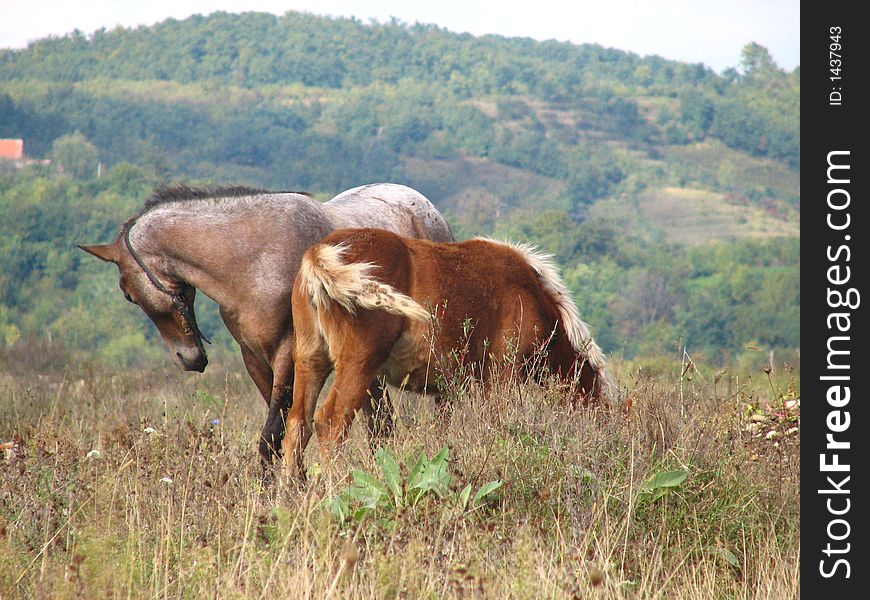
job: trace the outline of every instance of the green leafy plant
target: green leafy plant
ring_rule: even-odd
[[[640,499],[653,502],[669,494],[678,487],[686,480],[689,472],[684,469],[679,469],[675,470],[658,472],[642,483],[640,490]]]
[[[359,522],[373,512],[388,513],[415,507],[428,496],[451,503],[464,513],[477,509],[496,497],[495,492],[504,485],[501,480],[491,481],[482,485],[472,497],[472,484],[467,485],[457,494],[450,488],[453,478],[449,470],[448,459],[449,448],[445,446],[430,460],[422,450],[414,462],[408,465],[408,476],[403,479],[400,465],[388,450],[378,449],[375,455],[380,471],[380,477],[358,469],[352,471],[353,484],[335,496],[326,500],[323,505],[341,523],[348,519]]]
[[[731,566],[736,569],[740,570],[740,563],[738,558],[732,551],[727,548],[720,546],[714,546],[709,549],[714,554],[720,556]]]

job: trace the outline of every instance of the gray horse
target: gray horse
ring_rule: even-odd
[[[406,186],[384,183],[362,186],[344,192],[323,204],[302,193],[276,193],[237,187],[206,190],[182,186],[158,189],[137,215],[124,223],[116,240],[112,244],[80,245],[81,249],[118,267],[122,292],[127,300],[139,306],[153,321],[177,365],[183,369],[202,372],[208,363],[193,309],[197,289],[218,303],[223,321],[239,345],[246,368],[269,408],[258,451],[266,465],[280,452],[286,415],[293,397],[294,362],[293,358],[294,336],[291,309],[293,283],[305,250],[335,229],[354,227],[372,227],[388,230],[403,236],[450,242],[453,238],[445,219],[422,194]],[[372,400],[364,408],[373,429],[378,425],[374,415],[386,394],[380,385],[372,382]]]

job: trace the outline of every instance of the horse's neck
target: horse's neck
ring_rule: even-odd
[[[326,217],[310,207],[297,211],[289,204],[285,209],[274,209],[270,212],[251,212],[207,214],[186,213],[181,210],[153,217],[149,229],[156,253],[160,253],[168,276],[193,286],[225,308],[238,307],[249,300],[248,296],[255,293],[260,297],[289,293],[303,251],[333,227]]]
[[[234,266],[238,269],[247,270],[240,264],[242,258],[234,245],[228,240],[216,253],[215,248],[220,246],[219,242],[204,229],[195,236],[181,235],[176,234],[174,226],[165,231],[160,240],[165,251],[164,258],[165,269],[171,278],[191,285],[223,306],[233,303],[230,292],[235,279],[232,270]]]

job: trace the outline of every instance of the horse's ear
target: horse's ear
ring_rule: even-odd
[[[108,262],[117,262],[117,252],[114,244],[100,244],[96,245],[78,245],[78,248],[88,253],[93,255],[102,260]]]

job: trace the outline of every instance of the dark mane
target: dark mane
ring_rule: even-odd
[[[157,187],[149,198],[145,201],[142,212],[146,212],[154,208],[165,204],[193,200],[213,198],[236,198],[267,194],[293,193],[311,196],[308,192],[288,191],[271,191],[263,189],[241,186],[203,187],[192,187],[182,184]]]

